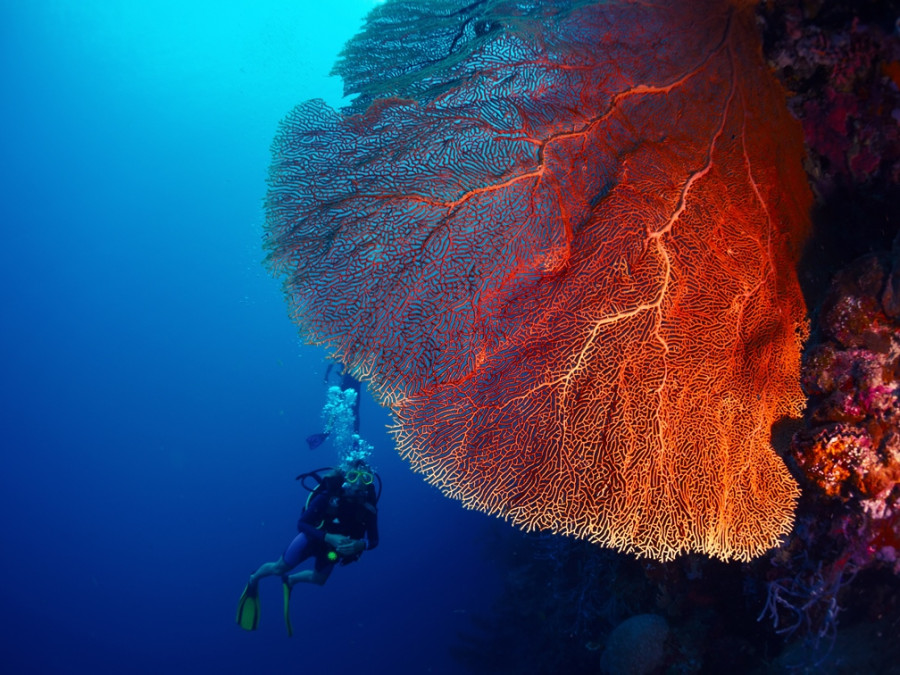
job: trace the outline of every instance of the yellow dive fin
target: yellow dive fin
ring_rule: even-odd
[[[258,590],[258,586],[251,587],[249,582],[243,592],[239,601],[236,619],[237,623],[245,630],[252,631],[258,628],[260,609]]]
[[[292,626],[290,616],[290,605],[291,587],[288,583],[283,581],[284,607],[284,617],[288,635],[289,637],[293,635]]]

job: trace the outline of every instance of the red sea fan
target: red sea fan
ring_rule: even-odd
[[[692,550],[721,558],[749,559],[773,545],[790,527],[798,489],[769,443],[770,427],[778,416],[798,414],[804,401],[797,380],[805,310],[793,266],[806,232],[810,195],[803,175],[801,130],[786,112],[783,91],[763,64],[751,7],[730,2],[443,2],[389,2],[374,11],[361,35],[350,43],[337,70],[358,99],[341,114],[314,100],[293,110],[276,138],[267,205],[269,263],[285,280],[293,315],[308,341],[328,347],[393,408],[400,451],[418,471],[467,506],[503,516],[528,529],[548,529],[661,560]]]

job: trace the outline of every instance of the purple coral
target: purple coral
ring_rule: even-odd
[[[804,504],[791,537],[772,557],[768,571],[766,604],[759,619],[770,618],[777,633],[786,635],[801,634],[817,645],[824,638],[828,645],[836,634],[841,593],[859,572],[881,567],[900,575],[900,331],[900,317],[897,288],[900,283],[900,236],[891,255],[868,255],[837,274],[819,311],[812,344],[804,358],[802,384],[809,398],[804,428],[794,435],[790,453],[806,479]]]
[[[797,463],[828,496],[853,501],[871,518],[896,520],[900,501],[900,337],[900,323],[895,315],[894,288],[898,275],[893,259],[869,255],[838,275],[820,313],[819,324],[822,341],[808,352],[803,371],[803,385],[810,398],[808,412],[809,428],[795,436],[793,453]]]
[[[793,94],[790,103],[793,112],[802,121],[807,145],[810,151],[810,175],[819,194],[827,194],[837,185],[858,185],[877,180],[888,186],[900,186],[900,126],[895,121],[900,118],[900,39],[897,32],[878,22],[863,22],[857,15],[847,22],[839,4],[812,1],[782,9],[783,34],[770,51],[770,59]]]

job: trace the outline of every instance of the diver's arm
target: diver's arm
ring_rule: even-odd
[[[353,543],[355,541],[347,536],[335,533],[328,533],[324,534],[324,542],[335,549],[340,553],[345,554],[341,549],[349,543]]]
[[[297,526],[298,531],[306,535],[309,540],[321,542],[325,539],[325,530],[320,528],[326,516],[328,499],[327,496],[320,494],[313,498],[307,510],[302,514]]]
[[[329,542],[329,538],[334,538],[335,543],[331,544],[338,554],[342,556],[352,556],[360,554],[366,547],[366,542],[361,539],[357,540],[341,535],[332,535],[326,535],[326,542]]]

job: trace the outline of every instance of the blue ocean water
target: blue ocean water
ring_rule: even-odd
[[[281,616],[280,581],[262,581],[262,626],[246,633],[233,622],[237,600],[251,570],[278,556],[292,536],[305,494],[293,478],[299,472],[335,462],[329,444],[310,452],[302,439],[319,430],[326,364],[321,351],[300,345],[278,285],[262,266],[262,203],[271,142],[278,122],[295,104],[316,96],[340,106],[341,83],[327,75],[344,41],[356,31],[373,0],[346,0],[337,4],[301,1],[121,0],[4,0],[0,6],[0,193],[4,245],[0,249],[2,404],[0,596],[0,665],[8,673],[382,672],[461,673],[448,652],[474,613],[489,607],[498,582],[485,544],[505,525],[464,509],[426,484],[399,459],[385,430],[389,417],[367,395],[362,402],[362,435],[376,446],[373,461],[386,483],[380,507],[381,546],[357,564],[337,569],[326,586],[294,589],[294,638],[287,638]]]

